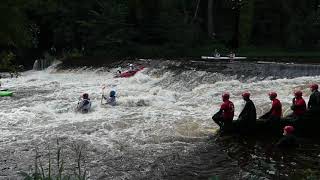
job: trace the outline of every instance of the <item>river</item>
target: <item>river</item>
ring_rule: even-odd
[[[241,95],[242,91],[250,91],[252,99],[257,107],[257,114],[261,115],[269,109],[271,104],[266,93],[276,91],[283,104],[284,115],[290,113],[290,105],[294,89],[301,89],[307,102],[310,93],[308,87],[309,83],[320,83],[320,68],[315,65],[304,65],[265,63],[220,63],[163,61],[165,62],[141,61],[147,68],[130,78],[113,78],[116,68],[88,68],[60,69],[54,66],[42,71],[26,71],[18,78],[1,78],[2,85],[14,91],[14,97],[0,97],[0,179],[21,178],[17,173],[21,171],[28,172],[32,170],[37,150],[41,155],[42,161],[45,165],[48,152],[54,153],[58,145],[64,148],[62,155],[66,162],[66,169],[74,166],[71,149],[77,144],[83,145],[85,153],[83,168],[87,170],[89,179],[206,179],[217,176],[223,179],[271,179],[277,177],[289,178],[296,177],[294,173],[303,167],[302,156],[319,164],[320,146],[308,144],[315,154],[298,152],[300,159],[291,158],[287,163],[283,163],[283,156],[278,154],[279,160],[263,152],[269,152],[276,140],[272,139],[256,141],[243,145],[244,140],[217,139],[214,135],[217,129],[210,116],[220,108],[222,92],[229,92],[234,103],[237,117],[244,105]],[[74,110],[80,95],[87,92],[93,104],[92,112],[86,114],[76,113]],[[101,104],[101,93],[107,94],[111,90],[116,90],[118,106],[113,107]],[[314,170],[317,166],[310,165],[309,169]],[[264,142],[270,143],[267,148]],[[103,92],[102,87],[106,87]]]

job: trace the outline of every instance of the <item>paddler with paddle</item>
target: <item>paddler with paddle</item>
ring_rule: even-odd
[[[115,106],[116,104],[116,92],[115,90],[111,90],[108,97],[104,95],[105,85],[102,89],[102,93],[101,104],[103,104],[103,99],[107,102],[104,104],[110,104],[108,105]]]

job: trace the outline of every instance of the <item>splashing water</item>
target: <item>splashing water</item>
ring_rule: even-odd
[[[250,91],[252,98],[257,108],[258,115],[261,115],[270,108],[270,101],[267,95],[268,91],[276,91],[284,106],[285,115],[290,112],[289,108],[294,90],[299,89],[303,90],[306,101],[310,93],[307,87],[310,82],[320,82],[320,76],[273,79],[271,80],[266,79],[259,81],[253,77],[243,80],[233,76],[212,72],[188,70],[179,72],[164,69],[148,68],[130,78],[113,78],[113,69],[109,72],[98,69],[83,68],[70,70],[58,71],[53,68],[43,71],[28,71],[16,79],[2,79],[3,85],[14,91],[14,97],[1,97],[0,122],[0,149],[3,155],[2,161],[8,158],[13,162],[1,165],[1,167],[13,166],[2,172],[4,177],[14,177],[19,169],[27,169],[30,161],[32,152],[27,152],[25,157],[9,155],[13,151],[18,154],[25,148],[29,149],[50,139],[61,138],[87,142],[93,155],[93,160],[89,162],[92,179],[104,176],[99,173],[103,168],[106,176],[118,179],[129,178],[129,179],[168,176],[169,168],[176,167],[170,161],[180,163],[189,161],[194,162],[189,156],[201,148],[206,148],[206,140],[208,136],[216,131],[217,127],[210,118],[219,108],[221,101],[221,94],[226,91],[230,93],[236,108],[236,117],[240,112],[244,104],[241,95],[242,91]],[[74,110],[80,95],[85,92],[89,94],[93,107],[92,111],[87,114],[76,113]],[[100,104],[102,93],[108,94],[110,90],[116,90],[118,105],[114,107]],[[225,166],[234,167],[227,158],[221,155],[225,160]],[[231,168],[224,173],[236,174],[236,168]],[[209,174],[202,173],[206,175],[216,173],[213,169]],[[12,165],[16,163],[22,165],[21,167]],[[212,167],[206,167],[203,169],[212,169]],[[102,87],[107,87],[103,91]],[[215,151],[219,151],[217,146]]]

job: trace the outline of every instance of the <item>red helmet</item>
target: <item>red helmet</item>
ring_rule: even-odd
[[[243,92],[242,95],[243,98],[249,98],[250,97],[250,93],[248,92]]]
[[[284,130],[287,134],[292,134],[294,131],[294,127],[292,126],[286,126],[285,125]]]
[[[85,99],[88,99],[89,97],[90,96],[86,93],[85,93],[81,96]]]
[[[316,84],[312,84],[309,86],[312,91],[317,90],[318,89],[318,85]]]
[[[229,93],[224,93],[222,96],[223,101],[224,100],[228,100],[230,97]]]
[[[295,91],[294,94],[296,97],[302,97],[302,91],[298,90],[299,91]]]
[[[277,93],[275,92],[272,92],[268,93],[269,97],[272,98],[276,98],[277,97]]]

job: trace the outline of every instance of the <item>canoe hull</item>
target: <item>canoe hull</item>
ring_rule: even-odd
[[[9,91],[0,91],[0,97],[12,96],[13,94],[13,92]]]
[[[208,60],[244,60],[248,58],[246,57],[232,57],[234,58],[228,57],[221,57],[207,56],[201,56],[201,59]]]

